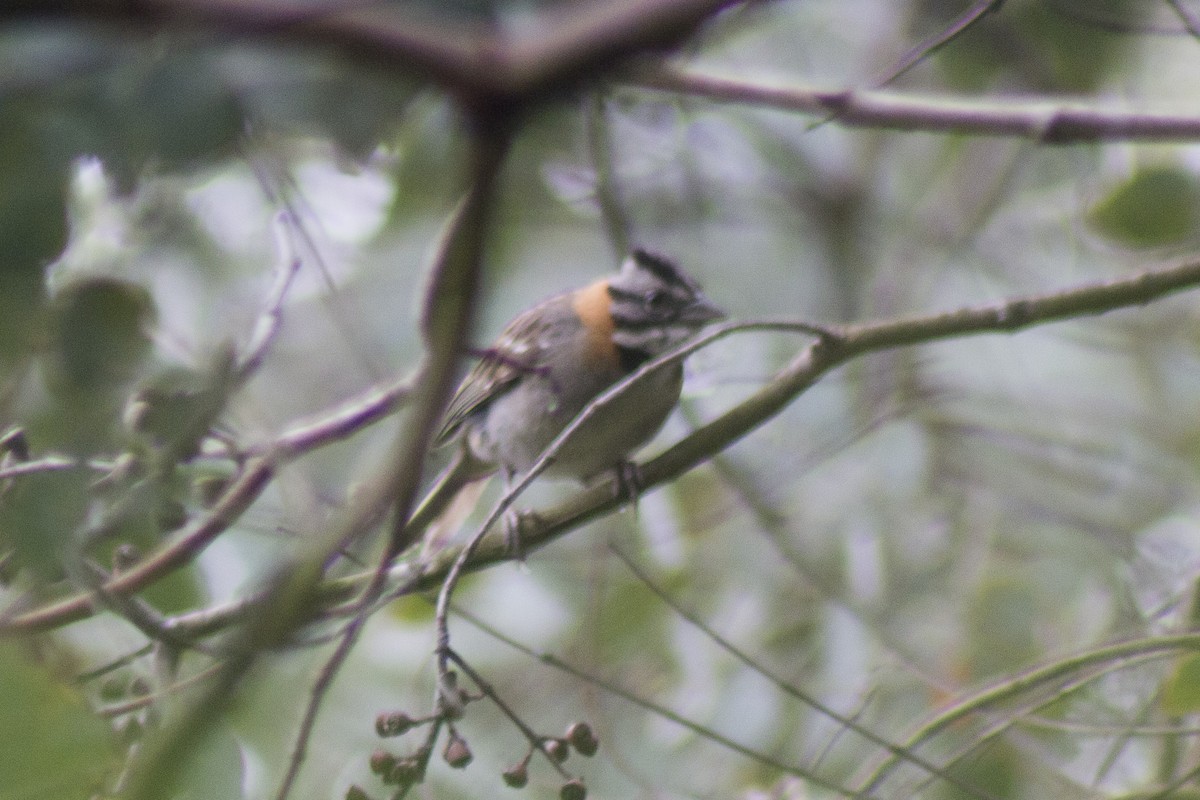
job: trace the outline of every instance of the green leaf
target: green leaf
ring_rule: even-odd
[[[1200,711],[1200,655],[1193,655],[1179,660],[1164,685],[1160,702],[1165,712],[1175,716],[1180,716]]]
[[[133,378],[150,349],[150,326],[156,316],[153,302],[148,292],[137,284],[106,277],[95,277],[75,281],[58,292],[52,301],[50,326],[52,385],[64,393],[91,392],[115,387]]]
[[[235,355],[231,350],[222,349],[208,369],[174,368],[161,372],[139,388],[126,409],[125,417],[132,430],[148,447],[156,452],[164,468],[191,459],[199,450],[201,441],[208,433],[225,407],[228,396],[235,384]]]
[[[1088,223],[1103,235],[1124,244],[1139,247],[1153,247],[1176,243],[1200,233],[1200,182],[1191,173],[1175,167],[1159,166],[1141,170],[1099,202],[1088,213]]]
[[[4,242],[0,265],[0,376],[30,354],[36,342],[35,330],[45,298],[44,266],[61,253],[68,236],[65,202],[69,161],[45,130],[29,119],[25,109],[12,103],[0,103],[0,113],[6,121],[0,128],[0,186],[6,187],[0,194],[0,241]]]
[[[0,548],[14,551],[18,565],[31,568],[41,579],[54,580],[62,577],[62,561],[74,535],[83,520],[88,500],[88,486],[93,477],[81,469],[28,475],[13,484],[0,503]]]
[[[89,712],[74,688],[50,678],[45,670],[31,663],[14,644],[0,645],[0,776],[0,800],[40,800],[44,798],[86,798],[101,787],[105,776],[113,766],[113,736],[109,725]]]
[[[1091,92],[1127,60],[1132,37],[1124,33],[1146,9],[1129,0],[1078,0],[1059,4],[1072,7],[1069,14],[1052,4],[1040,2],[1007,3],[992,10],[936,50],[937,61],[947,82],[963,90],[984,91],[1003,85],[1045,92],[1061,91],[1083,93]],[[917,5],[924,13],[914,18],[914,35],[925,36],[940,32],[965,4],[928,2]]]
[[[1038,607],[1032,588],[1017,576],[994,577],[983,585],[968,609],[968,618],[971,624],[972,659],[976,674],[983,676],[1000,674],[1013,669],[1017,669],[1037,658],[1038,650],[1032,624],[1038,617]]]

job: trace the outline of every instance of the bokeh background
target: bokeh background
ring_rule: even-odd
[[[867,794],[887,798],[1184,796],[1199,763],[1200,668],[1185,649],[1155,649],[1156,637],[1187,631],[1199,561],[1200,345],[1193,293],[1148,305],[1006,335],[963,338],[864,357],[840,368],[710,463],[536,552],[469,577],[456,597],[455,646],[536,731],[550,735],[586,719],[602,739],[597,757],[567,762],[598,798],[818,798],[853,790],[931,715],[997,686],[1011,690],[912,748],[954,781],[907,762]],[[245,449],[410,370],[422,351],[417,318],[428,256],[466,180],[467,141],[454,97],[419,73],[309,40],[209,32],[202,26],[139,28],[79,14],[0,15],[0,423],[23,431],[30,458],[92,458],[92,467],[40,472],[7,480],[0,503],[5,617],[88,583],[86,559],[109,565],[151,550],[182,520],[204,513],[204,490],[230,470],[198,437],[210,426]],[[1194,255],[1200,236],[1200,149],[1188,141],[1052,145],[1030,137],[851,128],[834,119],[645,88],[634,70],[615,71],[536,105],[522,122],[501,177],[474,342],[482,346],[521,308],[615,268],[631,242],[681,262],[735,318],[851,323],[935,312],[1097,282]],[[891,93],[1030,108],[1072,104],[1200,118],[1200,4],[1187,0],[1008,0],[937,47],[928,47],[972,5],[941,0],[784,0],[733,7],[712,17],[678,48],[635,61],[767,86]],[[5,638],[0,657],[0,799],[111,796],[140,749],[169,730],[172,714],[212,661],[203,651],[168,659],[112,609],[47,634]],[[140,596],[165,617],[244,597],[352,498],[395,434],[394,418],[288,464],[261,500],[199,557]],[[434,692],[432,610],[427,598],[407,597],[374,615],[323,706],[293,798],[391,797],[367,766],[372,750],[407,746],[374,735],[380,710],[425,711]],[[327,646],[320,627],[262,658],[178,767],[168,798],[274,797]],[[691,358],[685,400],[649,453],[750,395],[806,343],[802,336],[756,332],[731,337]],[[459,725],[476,758],[464,771],[435,761],[412,797],[557,797],[561,778],[535,759],[528,789],[506,789],[499,774],[523,755],[524,739],[490,703],[475,702]],[[395,11],[431,16],[450,31],[479,22],[537,31],[546,3],[393,4]],[[278,273],[299,264],[261,368],[230,391],[223,354],[248,344]],[[188,400],[146,423],[128,409],[149,390]],[[1113,642],[1146,642],[1145,652],[1068,662],[1064,659]],[[570,494],[574,486],[539,482],[521,503],[536,506]],[[1053,681],[1020,683],[1022,675],[1066,663]],[[156,702],[119,715],[111,710],[146,695]],[[140,470],[120,472],[121,454],[136,454]]]

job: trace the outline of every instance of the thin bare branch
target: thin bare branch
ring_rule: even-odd
[[[356,434],[389,415],[406,402],[411,393],[413,380],[409,375],[386,386],[370,388],[359,397],[351,399],[336,409],[324,412],[310,421],[302,421],[294,424],[267,445],[250,448],[249,453],[256,455],[275,453],[289,457],[296,457],[328,444],[345,439]]]
[[[302,561],[298,566],[290,563],[267,577],[263,603],[259,605],[222,648],[209,681],[204,682],[194,696],[188,697],[172,715],[170,723],[136,752],[130,763],[127,787],[121,795],[126,800],[154,800],[170,794],[182,775],[178,765],[188,756],[211,728],[214,719],[228,708],[236,695],[235,688],[256,663],[261,653],[285,644],[295,630],[311,618],[316,597],[311,589],[321,572],[306,570],[310,565]]]
[[[112,581],[112,576],[92,560],[85,560],[80,567],[83,574],[82,582],[89,587],[98,608],[106,608],[119,616],[139,631],[149,640],[176,650],[181,650],[190,647],[209,654],[209,648],[202,644],[184,639],[168,626],[157,609],[137,596],[113,594],[104,587]]]
[[[698,630],[718,647],[769,682],[782,693],[793,698],[889,753],[897,759],[914,764],[931,775],[960,790],[965,796],[992,799],[996,797],[981,788],[970,785],[914,752],[890,741],[853,719],[843,714],[765,668],[760,662],[744,652],[689,610],[685,608],[665,589],[656,582],[620,548],[610,545],[610,549],[635,578],[679,617]]]
[[[74,680],[76,684],[82,685],[107,675],[130,664],[139,659],[151,654],[156,646],[153,642],[148,642],[137,649],[104,664],[75,676]]]
[[[199,684],[218,673],[220,668],[220,664],[212,664],[192,675],[174,682],[158,691],[146,694],[121,703],[103,706],[97,709],[96,713],[102,717],[115,718],[141,709],[150,707],[183,690]]]
[[[959,721],[1009,700],[1019,699],[1037,688],[1076,677],[1082,672],[1095,669],[1110,670],[1151,658],[1165,658],[1180,652],[1195,652],[1200,650],[1200,633],[1189,633],[1145,638],[1103,646],[1035,667],[953,703],[920,726],[903,744],[908,749],[916,747]],[[888,756],[862,783],[863,791],[872,792],[898,764],[894,756]],[[1039,702],[1033,710],[1041,708],[1051,701]]]
[[[545,738],[537,734],[516,712],[509,704],[502,699],[491,684],[461,656],[452,650],[446,654],[477,687],[482,694],[489,698],[521,733],[527,741],[532,749],[540,753],[556,772],[566,780],[572,777],[562,766],[559,760],[555,759],[547,749]]]
[[[641,74],[628,80],[629,85],[728,103],[797,112],[823,118],[831,117],[833,122],[849,127],[1029,138],[1042,144],[1063,144],[1104,141],[1191,141],[1200,139],[1200,116],[1142,113],[1051,101],[985,101],[940,96],[916,97],[887,92],[819,89],[800,86],[773,86],[682,71],[660,70]]]
[[[1093,723],[1083,721],[1060,719],[1044,716],[1025,715],[1019,721],[1020,727],[1038,730],[1069,733],[1073,736],[1092,738],[1111,738],[1115,737],[1138,738],[1190,737],[1200,736],[1200,725],[1192,724],[1136,724],[1132,725]]]
[[[250,458],[239,475],[207,513],[191,522],[164,546],[104,585],[104,591],[113,598],[139,591],[189,562],[239,518],[269,484],[280,463],[355,434],[393,412],[407,397],[411,389],[411,379],[405,378],[383,388],[373,388],[342,406],[311,421],[298,423],[267,444],[250,449]],[[92,615],[98,609],[89,593],[83,592],[25,612],[0,619],[0,637],[59,627]],[[79,462],[63,457],[49,456],[36,461],[13,465],[0,474],[4,477],[14,477],[31,472],[76,468]],[[235,613],[226,608],[221,618],[225,620],[244,616],[249,607],[245,601],[237,601]],[[198,625],[193,621],[180,627],[194,637],[200,630],[210,632],[220,626]],[[112,469],[108,461],[89,464],[94,469]],[[180,625],[176,620],[166,620],[165,626]]]
[[[846,797],[863,798],[868,796],[840,786],[806,769],[779,760],[761,752],[756,751],[712,729],[685,717],[667,707],[652,701],[597,675],[587,672],[548,652],[538,652],[515,640],[465,610],[455,607],[454,614],[498,641],[557,670],[574,677],[659,716],[727,749],[783,774],[796,776],[805,779],[814,785]]]
[[[235,374],[238,383],[244,382],[259,369],[282,323],[282,309],[289,290],[300,268],[302,262],[291,240],[290,228],[294,223],[288,213],[276,215],[275,227],[278,256],[275,278],[265,301],[263,310],[255,324],[244,352],[238,359]]]
[[[112,598],[137,592],[194,559],[212,541],[240,518],[243,512],[254,502],[275,474],[275,461],[270,458],[255,458],[247,462],[243,470],[206,514],[190,522],[166,545],[137,564],[115,576],[104,584],[103,589]],[[86,618],[98,610],[94,593],[82,592],[0,621],[0,637],[17,635],[59,627]]]
[[[1169,800],[1178,796],[1177,791],[1182,787],[1200,778],[1200,764],[1185,772],[1148,794],[1142,795],[1142,800]]]
[[[303,264],[318,275],[323,286],[320,301],[329,321],[349,347],[344,351],[361,373],[374,383],[383,382],[379,371],[380,359],[376,358],[356,326],[359,320],[344,298],[344,287],[335,280],[318,238],[311,229],[313,224],[320,225],[319,216],[311,206],[294,173],[294,165],[278,151],[267,154],[258,151],[247,154],[247,164],[254,174],[266,202],[278,209],[276,230],[281,261],[303,259]],[[378,0],[340,0],[341,6],[362,5]]]
[[[70,470],[83,466],[98,472],[110,472],[114,465],[111,461],[98,461],[100,460],[82,462],[78,459],[65,456],[50,454],[35,460],[18,462],[0,468],[0,481],[32,474]]]
[[[960,747],[945,760],[944,769],[952,769],[960,762],[979,753],[1005,733],[1019,724],[1024,724],[1028,715],[1036,713],[1052,705],[1058,704],[1071,695],[1118,671],[1135,667],[1165,657],[1160,653],[1152,652],[1119,660],[1115,662],[1087,666],[1078,673],[1051,683],[1058,684],[1046,688],[1040,693],[1028,698],[1023,696],[1016,708],[1007,709],[981,731],[972,735],[967,743]],[[923,778],[919,785],[909,790],[908,796],[918,795],[929,783],[928,779]]]
[[[819,594],[821,601],[843,609],[857,620],[887,652],[890,659],[931,683],[927,668],[913,651],[911,643],[899,641],[880,612],[868,609],[868,604],[855,600],[837,589],[834,581],[808,563],[798,551],[791,537],[788,515],[771,502],[763,488],[748,471],[739,466],[728,451],[711,456],[709,463],[715,473],[754,521],[752,530],[769,544],[781,562],[787,564],[804,583]],[[876,420],[855,432],[849,440],[840,441],[834,448],[840,452],[851,442],[876,429],[880,423]],[[683,404],[680,409],[693,430],[701,424],[690,404]]]

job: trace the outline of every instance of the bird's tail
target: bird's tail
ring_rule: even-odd
[[[422,556],[441,549],[471,514],[483,493],[488,478],[495,472],[495,468],[485,464],[474,458],[465,445],[459,445],[451,462],[439,476],[432,487],[410,517],[405,527],[405,540],[411,542],[422,541]]]

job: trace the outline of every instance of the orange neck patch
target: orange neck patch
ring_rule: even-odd
[[[608,292],[609,282],[605,278],[576,292],[572,303],[572,307],[587,332],[587,350],[590,357],[611,367],[619,367],[619,352],[612,338],[615,326],[611,314],[612,299]]]

